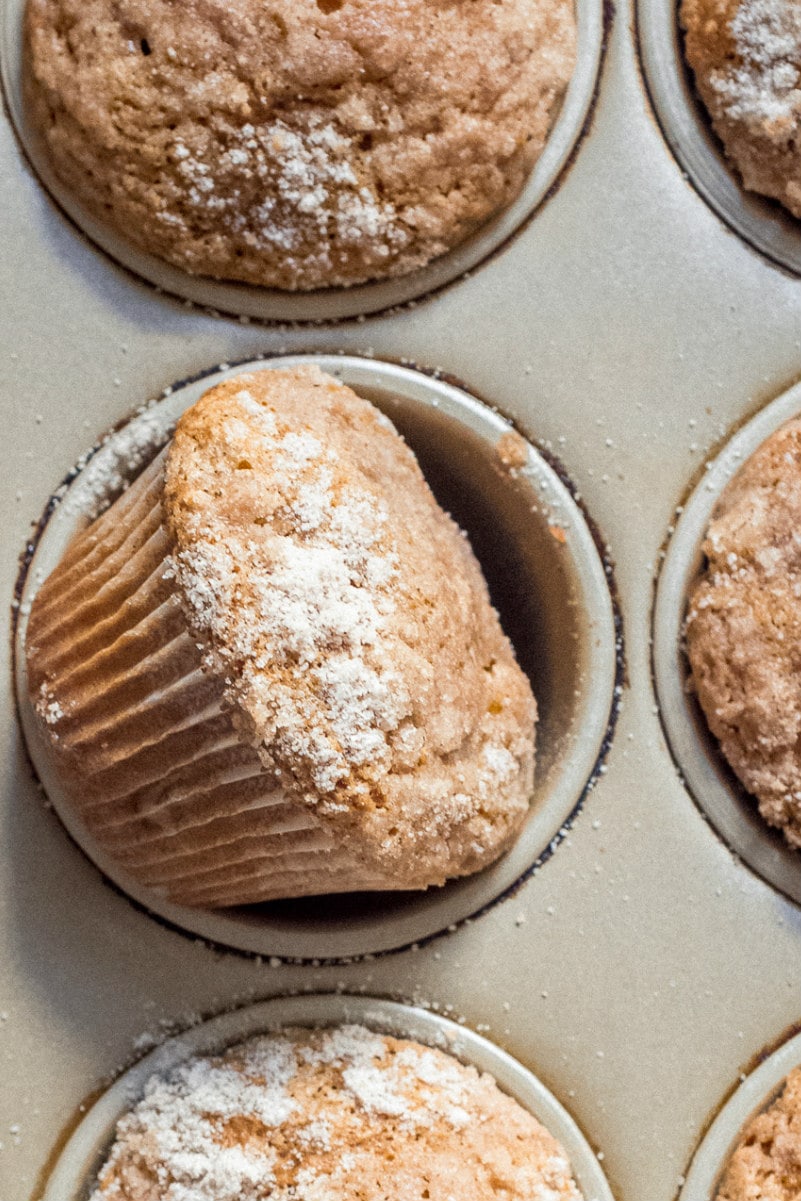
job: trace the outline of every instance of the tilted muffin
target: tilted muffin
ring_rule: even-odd
[[[52,766],[70,803],[95,840],[136,880],[183,904],[220,906],[332,891],[423,888],[483,868],[511,844],[526,815],[532,786],[535,703],[490,602],[483,576],[464,535],[436,503],[410,450],[381,412],[337,381],[312,367],[243,374],[212,389],[181,417],[171,443],[111,508],[79,536],[33,600],[26,641],[30,691]]]
[[[686,52],[699,91],[726,152],[740,174],[747,189],[777,199],[797,217],[801,217],[801,7],[793,0],[683,0],[680,16],[686,32]]]
[[[797,418],[772,435],[750,458],[727,487],[716,510],[705,541],[706,569],[691,597],[686,627],[687,647],[698,700],[726,758],[747,789],[757,797],[762,817],[781,830],[791,846],[801,847],[801,421]]]
[[[562,1146],[535,1118],[499,1089],[492,1078],[436,1049],[374,1033],[357,1025],[322,1031],[299,1031],[254,1038],[215,1057],[195,1057],[164,1078],[152,1077],[140,1103],[118,1123],[115,1141],[90,1201],[168,1201],[179,1196],[198,1201],[413,1201],[582,1201]]]
[[[572,0],[229,0],[28,0],[26,28],[26,100],[57,176],[92,213],[141,248],[191,273],[288,289],[311,289],[404,274],[452,248],[517,195],[543,147],[574,66],[576,34]]]
[[[730,1160],[715,1201],[796,1201],[801,1194],[801,1069],[796,1069],[789,1074],[780,1097],[747,1125]]]

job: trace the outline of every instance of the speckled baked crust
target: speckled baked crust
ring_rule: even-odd
[[[141,248],[193,274],[289,289],[311,289],[404,274],[445,252],[515,197],[541,151],[575,64],[575,20],[569,0],[188,0],[28,0],[26,28],[27,98],[57,174],[89,210]]]
[[[788,1077],[782,1092],[778,1099],[748,1124],[731,1158],[715,1201],[796,1201],[801,1194],[801,1069],[795,1069]]]
[[[91,1201],[161,1201],[180,1196],[202,1201],[454,1201],[582,1201],[563,1148],[535,1118],[499,1090],[492,1078],[440,1051],[352,1026],[321,1033],[296,1031],[250,1040],[215,1059],[198,1057],[165,1079],[151,1079],[144,1099],[118,1125],[116,1139]]]
[[[801,508],[801,420],[794,420],[772,435],[746,463],[724,492],[703,545],[708,564],[691,597],[686,627],[687,648],[698,698],[713,734],[720,740],[722,751],[746,788],[758,798],[760,812],[768,823],[781,829],[791,846],[801,847]]]
[[[212,389],[181,417],[168,451],[75,544],[36,595],[26,645],[31,696],[59,778],[94,838],[141,883],[185,904],[228,905],[291,895],[373,888],[423,888],[482,868],[509,847],[527,814],[533,782],[535,702],[487,596],[486,584],[465,537],[437,505],[411,452],[379,410],[315,368],[243,374]]]
[[[694,72],[697,88],[712,118],[713,125],[747,189],[778,200],[796,217],[801,217],[801,8],[790,0],[683,0],[680,12],[686,35],[686,57]]]

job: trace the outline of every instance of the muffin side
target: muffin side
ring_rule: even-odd
[[[165,0],[145,4],[138,0],[29,0],[26,19],[26,100],[58,177],[93,214],[142,248],[191,273],[286,289],[305,290],[406,274],[455,246],[517,195],[542,148],[574,68],[576,32],[571,0],[456,3],[452,0],[350,0],[334,5],[305,0],[193,1],[177,9]]]

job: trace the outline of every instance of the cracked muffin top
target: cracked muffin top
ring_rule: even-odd
[[[574,67],[575,21],[571,0],[188,0],[28,0],[26,27],[26,85],[28,102],[57,176],[91,212],[140,248],[194,274],[295,290],[350,284],[409,272],[448,250],[515,197],[539,155]]]

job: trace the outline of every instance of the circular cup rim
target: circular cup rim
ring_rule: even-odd
[[[542,152],[517,198],[456,247],[417,271],[397,278],[309,292],[293,292],[193,275],[129,244],[112,227],[93,217],[56,177],[45,148],[27,112],[23,94],[23,19],[27,0],[8,0],[3,9],[0,31],[0,73],[11,122],[21,146],[37,178],[58,207],[95,247],[134,275],[166,293],[207,309],[268,322],[332,322],[376,313],[421,300],[463,277],[503,248],[521,230],[555,192],[587,132],[599,84],[605,47],[604,0],[574,0],[577,24],[577,54],[574,70]]]
[[[386,912],[350,921],[342,927],[293,926],[287,920],[247,922],[238,911],[193,909],[166,902],[132,880],[92,840],[62,794],[49,768],[46,749],[28,701],[24,649],[28,606],[37,588],[36,561],[49,554],[54,564],[76,524],[75,510],[63,503],[83,484],[91,484],[91,471],[101,472],[121,433],[115,430],[85,465],[46,516],[23,583],[14,642],[15,684],[18,712],[28,752],[49,799],[69,834],[106,878],[150,914],[191,935],[243,953],[305,961],[351,958],[393,950],[427,939],[486,909],[526,877],[546,854],[576,810],[604,752],[613,719],[616,697],[618,656],[616,616],[603,561],[583,513],[557,472],[527,439],[528,461],[520,470],[565,531],[586,631],[585,694],[575,711],[569,745],[543,781],[546,790],[514,845],[501,859],[475,875],[451,882],[441,891],[422,892],[402,914]],[[161,408],[175,415],[219,380],[247,371],[314,363],[354,388],[383,389],[445,412],[492,446],[515,427],[505,418],[462,388],[404,365],[347,355],[294,354],[230,365],[173,388],[145,416]]]
[[[801,223],[776,201],[747,190],[727,158],[700,98],[696,95],[689,66],[685,64],[678,12],[679,0],[636,0],[637,43],[647,89],[663,135],[672,153],[693,187],[718,217],[751,248],[794,275],[801,275]]]
[[[387,999],[335,993],[320,993],[269,999],[216,1016],[164,1042],[119,1076],[91,1107],[65,1145],[47,1181],[41,1201],[83,1201],[84,1192],[112,1138],[116,1121],[131,1107],[150,1075],[165,1073],[192,1055],[214,1052],[250,1036],[290,1027],[321,1027],[358,1022],[378,1032],[406,1038],[445,1049],[462,1061],[494,1076],[500,1088],[530,1112],[558,1139],[566,1151],[575,1177],[586,1201],[615,1201],[609,1185],[588,1140],[566,1108],[530,1069],[493,1043],[470,1029],[429,1010]]]
[[[771,1103],[789,1072],[801,1063],[801,1032],[789,1038],[742,1080],[722,1106],[693,1153],[677,1201],[713,1201],[725,1168],[748,1122]]]
[[[801,384],[797,384],[768,404],[734,433],[714,458],[685,503],[667,546],[656,586],[653,614],[653,677],[662,725],[675,763],[692,798],[726,845],[756,874],[793,901],[801,904],[801,860],[777,831],[770,828],[759,815],[755,799],[748,794],[726,762],[694,698],[686,690],[688,669],[683,647],[683,627],[689,591],[702,566],[701,545],[714,510],[725,487],[746,460],[774,432],[801,412]]]

